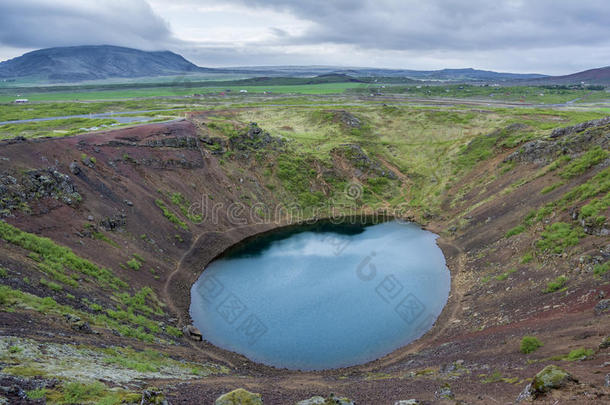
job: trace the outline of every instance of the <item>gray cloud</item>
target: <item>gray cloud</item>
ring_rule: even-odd
[[[451,67],[471,67],[497,70],[562,74],[610,64],[610,8],[606,0],[504,0],[494,2],[486,0],[98,0],[94,2],[75,0],[0,0],[0,59],[5,55],[16,56],[17,51],[54,46],[93,44],[111,44],[147,49],[171,49],[204,66],[282,64],[326,64],[424,69]],[[167,21],[184,38],[176,38]],[[249,14],[252,10],[276,12]]]
[[[171,32],[166,22],[156,15],[145,0],[110,0],[91,2],[64,0],[0,0],[0,45],[16,48],[34,48],[89,44],[93,45],[108,44],[129,46],[147,49],[157,49],[171,39]]]
[[[313,44],[323,42],[354,45],[372,49],[405,50],[483,50],[516,48],[525,49],[544,47],[602,44],[607,45],[610,40],[610,8],[605,0],[584,0],[576,2],[571,0],[516,0],[504,1],[470,0],[466,1],[452,0],[349,0],[330,1],[324,0],[226,0],[233,3],[285,11],[316,24],[302,35],[289,38],[277,38],[284,43],[301,44]]]

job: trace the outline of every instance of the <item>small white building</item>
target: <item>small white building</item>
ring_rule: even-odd
[[[27,99],[15,99],[14,102],[16,104],[24,104],[29,102],[29,100]]]
[[[239,91],[241,92],[239,93],[248,93],[248,90],[243,89]]]

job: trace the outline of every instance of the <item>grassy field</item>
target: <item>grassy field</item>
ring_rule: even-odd
[[[541,104],[561,104],[569,102],[577,103],[603,101],[610,101],[610,94],[604,89],[572,89],[549,86],[508,86],[504,87],[461,85],[412,85],[408,86],[392,85],[379,85],[369,88],[366,92],[376,91],[385,94],[400,94],[413,97],[433,97],[467,99],[482,99]],[[355,89],[351,92],[362,93],[366,90]]]
[[[331,94],[342,93],[348,89],[361,88],[370,86],[366,83],[349,83],[333,83],[298,85],[258,85],[236,86],[200,87],[183,86],[116,90],[59,91],[47,92],[38,92],[28,93],[19,88],[19,93],[9,93],[5,91],[0,96],[0,103],[9,103],[20,97],[26,97],[32,101],[84,101],[125,99],[155,97],[176,97],[197,94],[205,94],[226,92],[239,94],[240,90],[245,90],[249,93],[262,93],[266,92],[288,94]]]

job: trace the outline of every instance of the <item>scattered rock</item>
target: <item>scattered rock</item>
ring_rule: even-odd
[[[533,379],[531,383],[529,383],[518,397],[517,402],[525,400],[535,399],[539,396],[544,394],[554,389],[558,389],[563,387],[570,382],[576,381],[568,372],[554,365],[549,365],[537,374]]]
[[[81,170],[77,163],[74,160],[69,166],[70,172],[75,175],[79,175],[81,172]]]
[[[454,398],[454,394],[451,389],[450,386],[446,385],[436,391],[434,395],[436,399],[452,399]]]
[[[342,123],[351,128],[360,129],[363,125],[361,120],[352,114],[344,110],[336,111],[333,112],[335,119],[338,119]]]
[[[241,388],[235,390],[225,394],[221,396],[215,401],[215,405],[264,405],[260,394],[256,393],[252,393]]]
[[[130,207],[134,205],[132,201],[128,200],[124,200],[124,202],[127,206],[131,206]]]
[[[342,144],[332,149],[331,153],[342,157],[362,173],[372,177],[386,177],[390,179],[397,179],[396,173],[384,166],[379,162],[369,157],[359,144]]]
[[[95,159],[92,158],[88,156],[85,155],[81,157],[81,160],[82,164],[92,169],[95,168]]]
[[[610,387],[610,373],[608,374],[606,374],[605,379],[605,385],[606,387]]]
[[[594,309],[594,311],[596,315],[600,315],[607,311],[610,307],[610,299],[604,299],[599,301],[596,305]]]
[[[297,404],[295,405],[321,405],[325,404],[326,399],[320,396],[315,396],[308,399],[297,402]]]
[[[106,217],[100,221],[100,227],[108,231],[114,231],[125,226],[127,221],[126,218],[126,214],[120,213],[110,217]]]
[[[89,334],[95,333],[87,322],[81,320],[81,318],[77,316],[70,314],[65,314],[65,317],[67,321],[72,329],[78,332]]]
[[[420,402],[414,399],[410,399],[408,400],[403,400],[397,401],[393,404],[396,405],[419,405],[420,403]]]
[[[143,391],[141,400],[140,405],[167,405],[169,404],[164,395],[161,391],[153,388],[154,389],[148,389]]]
[[[88,215],[87,220],[90,221],[94,221],[94,217],[92,215]]]
[[[315,396],[311,398],[302,401],[298,401],[296,405],[354,405],[353,401],[347,398],[343,397],[335,397],[334,394],[330,394],[330,396],[326,398],[319,396]]]
[[[599,344],[599,348],[601,349],[605,349],[609,347],[610,347],[610,336],[608,336]]]
[[[202,334],[198,328],[197,328],[193,325],[188,325],[183,328],[183,334],[188,337],[192,340],[197,341],[202,341],[203,337]]]

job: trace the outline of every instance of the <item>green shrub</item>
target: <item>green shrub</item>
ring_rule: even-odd
[[[135,258],[133,258],[128,261],[127,262],[127,266],[133,270],[138,270],[142,267],[142,263],[138,260]]]
[[[8,275],[7,269],[0,267],[0,278],[6,278]]]
[[[548,283],[547,282],[547,287],[544,291],[544,293],[550,293],[555,292],[564,288],[567,282],[567,277],[566,277],[562,275],[558,277],[554,280]]]
[[[541,341],[535,337],[531,336],[526,336],[521,339],[520,349],[522,353],[527,354],[531,353],[535,351],[543,345]]]
[[[10,346],[8,349],[9,353],[13,354],[17,354],[23,352],[24,349],[22,347],[18,346]]]

